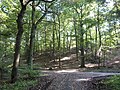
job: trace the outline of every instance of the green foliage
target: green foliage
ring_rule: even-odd
[[[26,77],[30,78],[35,77],[33,78],[38,77],[41,75],[40,70],[35,70],[24,67],[21,68],[23,69],[19,69],[19,74],[20,78],[25,78],[23,77],[27,78]]]
[[[110,90],[120,90],[120,76],[114,76],[109,79],[105,81],[105,85],[106,83],[108,87]]]
[[[30,87],[35,85],[37,82],[37,80],[21,80],[23,79],[19,80],[13,84],[6,84],[5,82],[5,84],[1,86],[0,90],[26,90]]]
[[[62,53],[62,49],[68,49],[69,46],[71,48],[75,46],[76,37],[77,37],[78,45],[79,46],[81,42],[80,41],[80,36],[81,38],[80,31],[83,29],[83,33],[84,43],[83,45],[88,44],[88,47],[92,48],[92,49],[94,53],[96,47],[98,47],[100,38],[99,39],[99,34],[95,32],[96,30],[97,25],[99,24],[99,28],[101,33],[102,45],[111,46],[113,46],[117,44],[120,38],[119,33],[119,17],[116,17],[119,12],[118,10],[120,7],[117,5],[119,0],[116,0],[116,5],[111,6],[111,9],[107,6],[103,7],[105,6],[100,5],[99,10],[99,16],[97,16],[98,14],[97,9],[98,11],[98,7],[96,7],[98,3],[94,2],[95,1],[101,2],[98,4],[101,4],[105,2],[105,0],[57,0],[53,6],[49,10],[50,13],[46,16],[41,24],[38,25],[36,32],[35,40],[34,44],[34,51],[36,51],[41,52],[38,54],[42,54],[44,50],[45,51],[51,50],[50,53],[55,52],[52,54],[60,53],[58,52]],[[16,21],[18,13],[20,9],[20,5],[19,0],[1,0],[0,7],[0,36],[0,68],[5,68],[3,69],[8,70],[8,68],[12,66],[13,54],[14,47],[17,30],[17,26]],[[26,48],[29,42],[30,33],[31,27],[31,5],[28,5],[24,18],[23,22],[24,30],[24,34],[22,38],[21,51],[21,57],[23,57],[25,52],[27,51]],[[38,70],[30,70],[26,65],[23,69],[19,69],[19,74],[22,79],[24,77],[22,76],[29,77],[35,77],[40,75],[38,74],[40,74]],[[44,9],[44,3],[40,3],[39,7],[36,8],[35,15],[35,21],[36,21],[43,15]],[[73,16],[75,19],[75,27],[73,21],[73,20]],[[97,34],[97,40],[99,41],[95,42],[95,38]],[[80,27],[80,20],[82,24],[82,29]],[[58,20],[58,19],[58,15],[60,19],[60,24]],[[59,40],[59,29],[60,31],[60,35],[61,35]],[[77,34],[75,36],[75,29],[76,27],[76,32]],[[59,45],[61,50],[58,49]],[[46,4],[47,7],[50,4]],[[99,23],[97,20],[99,17]],[[114,6],[118,6],[118,8]],[[16,84],[19,86],[20,82],[19,84]],[[82,10],[82,15],[80,13],[81,13]],[[82,19],[81,21],[81,15]],[[40,0],[35,0],[38,1]],[[53,32],[54,29],[54,34]]]
[[[28,67],[26,66],[24,67],[20,67],[18,70],[19,72],[19,76],[18,74],[19,78],[14,84],[9,84],[11,83],[7,84],[9,83],[5,83],[1,86],[0,87],[1,87],[0,90],[29,90],[27,89],[37,84],[37,79],[35,78],[40,77],[41,74],[39,70],[33,70],[25,67]],[[34,68],[36,68],[35,66]],[[10,73],[9,74],[10,76]]]

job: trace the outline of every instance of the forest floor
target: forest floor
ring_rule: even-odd
[[[83,68],[79,68],[79,61],[76,61],[75,54],[72,54],[68,56],[62,58],[61,61],[62,68],[58,69],[58,63],[56,62],[50,62],[46,64],[45,65],[42,71],[46,76],[39,78],[38,83],[35,87],[30,88],[29,90],[107,90],[107,88],[102,82],[102,80],[110,76],[115,75],[120,75],[120,48],[114,49],[113,48],[111,53],[110,51],[106,57],[108,59],[106,60],[100,64],[101,66],[99,69],[97,66],[99,65],[95,63],[86,63],[85,66],[87,67]],[[51,66],[52,68],[52,70],[48,70],[50,69]],[[101,65],[105,65],[105,67],[104,67]]]
[[[42,68],[40,69],[47,70],[59,70],[74,69],[79,69],[79,71],[100,71],[111,72],[109,71],[117,72],[120,68],[120,47],[118,48],[114,48],[110,50],[107,51],[109,52],[106,52],[105,58],[104,56],[102,57],[101,58],[100,64],[98,60],[89,60],[89,57],[88,60],[85,60],[85,68],[80,68],[80,60],[77,60],[76,58],[76,54],[74,53],[70,54],[70,53],[65,55],[61,57],[60,63],[59,63],[59,59],[52,60],[48,60],[51,58],[49,56],[51,55],[47,54],[46,54],[42,56],[37,55],[39,56],[35,57],[35,62],[34,60],[35,64],[36,64]],[[60,67],[59,65],[60,64]]]
[[[37,85],[29,89],[30,90],[107,90],[107,86],[104,84],[103,84],[102,80],[105,80],[103,79],[110,77],[108,76],[116,75],[120,75],[120,73],[109,73],[93,72],[80,72],[76,70],[64,70],[60,71],[44,71],[44,74],[46,74],[46,76],[39,78],[38,83]]]

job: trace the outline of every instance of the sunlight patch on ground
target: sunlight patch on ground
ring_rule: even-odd
[[[72,58],[69,57],[65,57],[60,60],[64,61],[62,60],[68,60]]]
[[[82,81],[88,81],[92,79],[90,78],[83,78],[81,79],[76,79],[76,81],[79,81],[77,82]]]
[[[86,67],[94,67],[98,66],[98,64],[94,64],[88,63],[90,64],[85,64]]]
[[[113,63],[120,63],[120,61],[116,61]]]
[[[71,69],[69,70],[60,70],[55,72],[60,73],[66,72],[69,73],[75,72],[79,72],[78,71],[77,69]]]
[[[76,54],[71,54],[70,56],[61,58],[60,60],[63,61],[70,60],[76,57]],[[59,59],[56,59],[56,61],[59,61]]]

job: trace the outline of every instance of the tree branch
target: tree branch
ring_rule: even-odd
[[[23,0],[20,0],[21,6],[23,6]]]
[[[48,9],[54,4],[52,3],[51,3],[46,10],[44,14],[40,17],[36,23],[36,26],[39,24],[46,15],[48,13]]]

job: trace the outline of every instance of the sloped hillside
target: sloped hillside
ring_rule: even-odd
[[[61,69],[59,68],[64,69],[78,69],[80,65],[80,60],[77,60],[76,57],[75,51],[74,50],[71,54],[71,51],[69,54],[68,52],[63,55],[61,55],[60,61],[59,59],[57,55],[57,53],[55,57],[53,56],[52,55],[51,57],[51,53],[46,53],[38,55],[35,56],[35,61],[34,61],[35,63],[40,65],[42,69]],[[118,47],[116,48],[111,48],[106,51],[106,53],[105,57],[103,56],[101,57],[101,61],[100,66],[103,66],[103,63],[106,67],[107,68],[113,68],[117,69],[120,68],[120,48]],[[90,67],[97,67],[98,65],[98,63],[97,62],[93,63],[92,62],[96,60],[91,61],[93,60],[89,60],[85,61],[86,65],[84,66],[92,68]],[[61,65],[61,67],[58,66]],[[54,60],[53,59],[53,58],[54,57]]]

